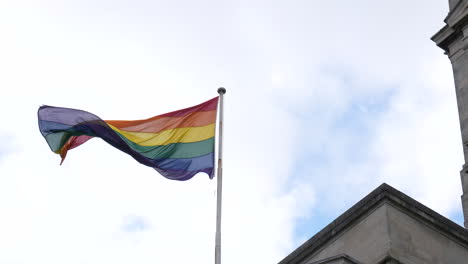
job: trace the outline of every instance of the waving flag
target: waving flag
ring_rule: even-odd
[[[94,137],[99,137],[116,148],[130,155],[139,162],[155,169],[166,178],[177,180],[188,180],[199,172],[205,172],[213,179],[214,167],[215,125],[217,112],[218,96],[205,102],[195,106],[157,116],[143,120],[128,121],[114,120],[102,120],[97,116],[88,112],[75,109],[47,106],[41,106],[38,111],[39,129],[53,152],[60,154],[63,163],[68,151],[84,143]]]

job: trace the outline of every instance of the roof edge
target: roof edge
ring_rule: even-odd
[[[329,263],[336,260],[343,259],[349,262],[349,263],[358,264],[362,264],[362,263],[346,254],[342,254],[328,258],[320,260],[316,262],[310,263],[313,264],[324,264]]]

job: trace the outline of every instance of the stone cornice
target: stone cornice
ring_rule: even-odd
[[[448,47],[452,41],[457,38],[456,37],[455,30],[452,28],[446,25],[430,39],[436,43],[437,47],[438,46],[447,52],[448,52]]]
[[[460,37],[462,33],[462,28],[464,28],[467,23],[468,19],[468,1],[461,1],[457,3],[457,4],[444,20],[446,24],[443,28],[436,33],[431,39],[441,48],[448,52],[450,46],[453,41]]]
[[[461,1],[457,3],[457,4],[444,20],[445,23],[452,28],[455,27],[467,16],[468,12],[468,2],[466,1]]]

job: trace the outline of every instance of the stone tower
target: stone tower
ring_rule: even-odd
[[[456,93],[458,108],[465,163],[460,173],[463,191],[462,198],[461,196],[464,215],[464,226],[468,229],[468,0],[449,0],[449,7],[450,11],[444,21],[446,25],[431,38],[439,47],[443,49],[448,56],[452,64],[455,83]]]

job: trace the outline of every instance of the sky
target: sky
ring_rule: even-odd
[[[460,171],[463,159],[452,70],[448,58],[429,38],[442,27],[448,11],[448,0],[345,1],[289,0],[213,1],[209,0],[53,1],[1,0],[0,5],[0,137],[0,264],[212,263],[214,259],[216,181],[201,173],[186,182],[170,181],[99,139],[94,139],[68,153],[67,159],[61,167],[59,156],[51,152],[38,130],[36,109],[43,104],[82,109],[109,120],[129,120],[142,119],[198,104],[216,96],[217,87],[225,87],[222,253],[223,263],[276,263],[385,181],[455,222],[462,224]]]

